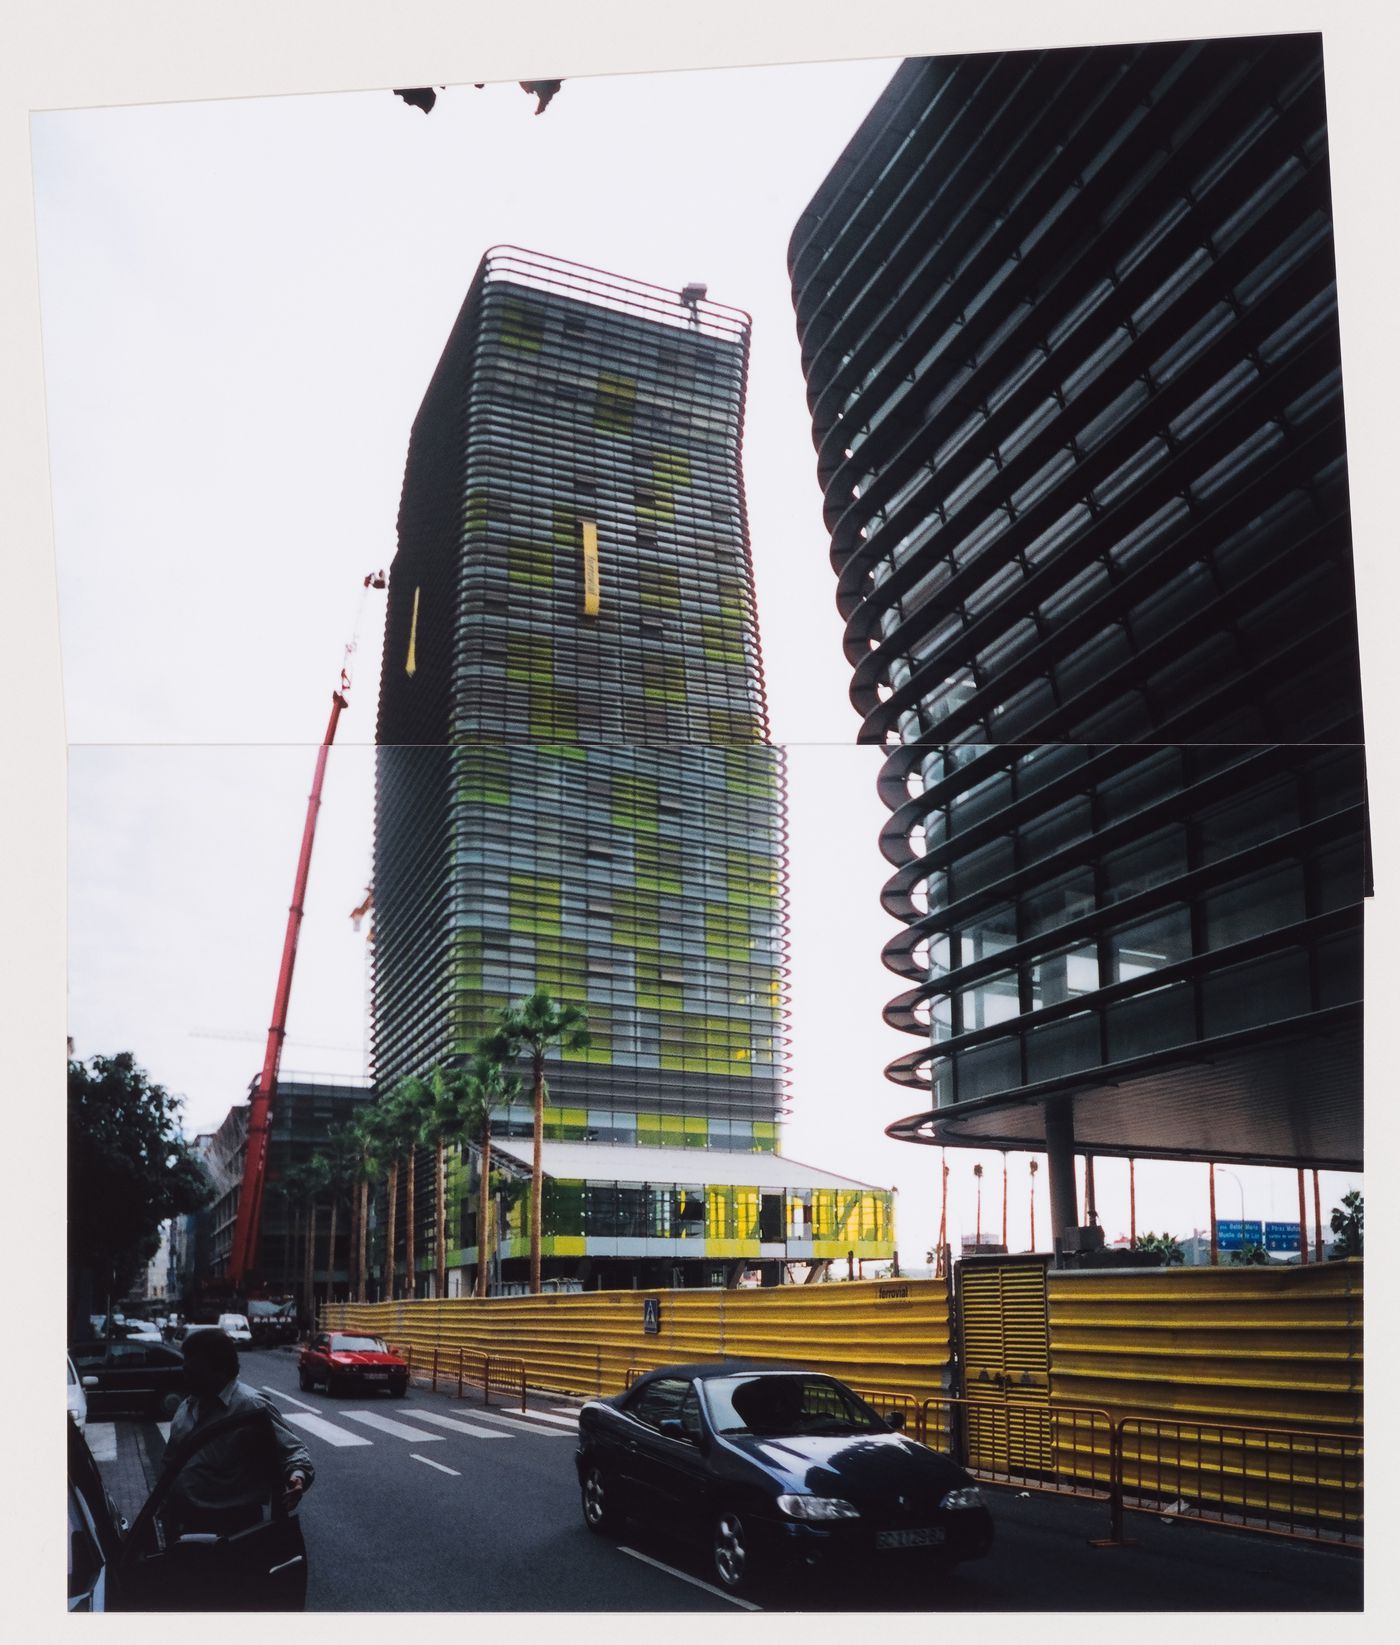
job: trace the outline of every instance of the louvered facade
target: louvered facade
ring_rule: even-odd
[[[750,322],[739,310],[507,247],[483,259],[413,427],[390,584],[378,740],[374,1045],[379,1086],[468,1057],[499,1011],[538,988],[585,1011],[592,1045],[551,1062],[545,1134],[552,1144],[609,1143],[600,1161],[628,1148],[677,1150],[663,1182],[550,1181],[543,1209],[546,1256],[759,1255],[759,1192],[720,1204],[713,1171],[687,1171],[684,1149],[731,1151],[730,1184],[758,1184],[740,1157],[775,1150],[788,1059],[784,765],[768,730],[740,465]],[[454,1174],[456,1261],[476,1245],[474,1203]],[[529,1098],[496,1120],[502,1138],[530,1134]],[[781,1198],[772,1213],[781,1250],[788,1218]]]
[[[1361,1132],[1362,903],[1367,874],[1364,758],[1321,47],[1316,36],[925,59],[904,63],[798,223],[788,255],[860,739],[889,749],[879,788],[891,814],[879,844],[893,868],[882,901],[902,925],[883,955],[903,986],[885,1016],[915,1042],[886,1072],[924,1103],[890,1133],[911,1140],[1041,1148],[1052,1108],[1093,1152],[1357,1166]]]

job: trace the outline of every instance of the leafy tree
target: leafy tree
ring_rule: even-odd
[[[533,1149],[530,1208],[530,1294],[538,1294],[541,1288],[542,1163],[541,1158],[543,1111],[547,1098],[544,1067],[547,1054],[556,1048],[562,1051],[584,1049],[591,1043],[583,1011],[572,1005],[556,1003],[545,991],[537,990],[512,1007],[502,1008],[498,1014],[498,1031],[486,1041],[487,1050],[504,1064],[527,1052],[530,1058],[533,1086]]]
[[[128,1051],[68,1063],[68,1180],[70,1308],[75,1320],[89,1309],[79,1294],[99,1286],[109,1318],[113,1299],[125,1293],[158,1247],[161,1223],[198,1210],[215,1196],[202,1164],[189,1152],[178,1125],[183,1102],[152,1081]]]
[[[1184,1251],[1175,1237],[1166,1233],[1158,1234],[1151,1231],[1138,1235],[1133,1247],[1134,1250],[1149,1252],[1158,1256],[1162,1266],[1183,1265],[1185,1258]]]
[[[1339,1255],[1345,1257],[1360,1257],[1363,1253],[1364,1215],[1364,1196],[1360,1190],[1351,1190],[1343,1196],[1340,1206],[1334,1207],[1330,1217],[1331,1232],[1337,1237]]]

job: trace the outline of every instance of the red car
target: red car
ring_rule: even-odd
[[[378,1337],[338,1332],[318,1332],[301,1352],[298,1363],[300,1387],[307,1392],[320,1383],[324,1383],[327,1393],[332,1396],[345,1392],[360,1394],[383,1390],[400,1397],[406,1393],[409,1377],[409,1366]]]

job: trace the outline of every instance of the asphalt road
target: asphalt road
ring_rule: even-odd
[[[676,1544],[662,1527],[630,1526],[616,1543],[590,1534],[580,1519],[569,1404],[539,1402],[539,1415],[509,1418],[499,1402],[483,1412],[478,1392],[459,1400],[415,1387],[405,1399],[301,1393],[293,1354],[277,1350],[244,1353],[242,1378],[264,1390],[303,1434],[318,1471],[302,1513],[310,1560],[310,1611],[734,1612],[736,1602],[709,1586],[704,1552]],[[1360,1558],[1288,1542],[1129,1515],[1130,1547],[1096,1548],[1089,1544],[1108,1530],[1105,1506],[991,1490],[998,1537],[991,1555],[934,1582],[921,1574],[793,1585],[759,1596],[764,1609],[915,1612],[1106,1611],[1341,1611],[1362,1608]]]

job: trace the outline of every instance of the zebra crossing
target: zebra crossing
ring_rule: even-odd
[[[440,1442],[452,1436],[483,1442],[506,1441],[528,1435],[538,1438],[575,1438],[577,1434],[577,1411],[529,1411],[509,1413],[474,1407],[465,1412],[452,1414],[395,1401],[391,1413],[378,1409],[335,1407],[333,1415],[267,1384],[262,1389],[276,1399],[284,1420],[302,1434],[336,1449],[399,1441],[421,1446]]]

